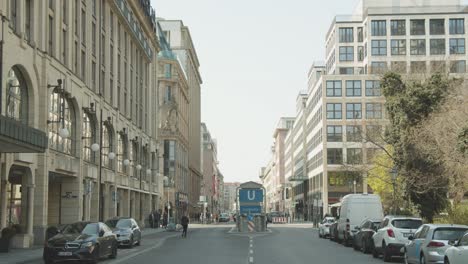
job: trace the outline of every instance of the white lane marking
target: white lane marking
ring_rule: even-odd
[[[251,249],[253,246],[253,244],[250,244]]]
[[[121,258],[120,258],[114,262],[111,263],[120,263],[124,261],[142,254],[155,249],[163,245],[164,242],[169,238],[173,238],[179,236],[179,234],[174,234],[174,235],[166,237],[161,239],[154,245],[153,246],[140,251],[138,251],[132,254],[126,255],[125,257]]]
[[[253,254],[253,250],[251,248],[250,253],[251,254]]]
[[[253,263],[254,262],[254,258],[252,257],[253,256],[249,257],[249,263]]]

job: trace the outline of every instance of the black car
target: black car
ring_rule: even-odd
[[[100,222],[77,222],[68,225],[56,235],[47,240],[46,244],[44,247],[44,260],[46,264],[68,261],[89,261],[92,263],[97,263],[100,258],[108,256],[111,258],[116,258],[117,254],[117,248],[118,244],[116,236],[108,226]]]
[[[105,222],[112,230],[114,234],[116,234],[118,242],[120,246],[125,246],[132,247],[135,245],[141,245],[141,230],[137,223],[135,219],[127,217],[119,217],[110,219]]]
[[[353,247],[355,250],[359,250],[363,252],[365,254],[370,253],[372,250],[373,241],[372,238],[381,222],[380,220],[365,220],[360,226],[356,227],[357,232],[355,234],[353,240]]]

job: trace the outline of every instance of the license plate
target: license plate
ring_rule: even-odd
[[[404,237],[408,237],[414,234],[412,233],[404,233],[403,235]]]
[[[58,256],[71,256],[72,254],[72,252],[58,252]]]

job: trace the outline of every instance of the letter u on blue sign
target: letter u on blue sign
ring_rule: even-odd
[[[239,192],[240,203],[241,202],[262,202],[263,200],[263,191],[260,189],[241,189]]]

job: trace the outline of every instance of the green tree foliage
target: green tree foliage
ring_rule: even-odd
[[[444,176],[444,168],[439,151],[421,147],[416,143],[417,133],[417,127],[432,113],[438,110],[445,100],[449,90],[454,81],[439,73],[434,74],[425,80],[403,80],[399,74],[393,73],[387,73],[383,78],[381,83],[386,101],[386,108],[390,123],[386,133],[387,140],[395,150],[393,159],[400,173],[404,178],[407,193],[420,212],[421,216],[432,222],[433,216],[443,210],[447,206],[448,178]]]

